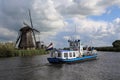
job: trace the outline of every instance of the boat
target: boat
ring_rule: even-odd
[[[83,50],[83,47],[80,40],[68,40],[69,44],[69,50],[54,49],[51,51],[50,52],[50,57],[49,57],[46,59],[50,62],[48,63],[70,63],[81,62],[91,60],[95,60],[97,57],[97,52],[93,47],[89,48],[92,50],[88,50],[88,48],[85,50]]]

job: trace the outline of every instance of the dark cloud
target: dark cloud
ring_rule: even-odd
[[[21,1],[17,0],[0,0],[0,29],[1,29],[0,31],[1,31],[0,34],[0,40],[3,41],[15,41],[15,40],[17,36],[17,34],[16,34],[18,31],[22,26],[23,21],[28,21],[29,17],[28,19],[28,9],[31,9],[32,7],[33,1],[31,0],[19,0]],[[2,32],[1,30],[3,29],[5,32]],[[9,32],[14,32],[12,33]]]
[[[0,24],[3,25],[1,26],[7,28],[11,30],[17,30],[20,26],[21,28],[22,23],[24,20],[28,20],[28,15],[27,10],[32,7],[32,0],[19,0],[21,1],[17,0],[2,0],[0,3],[1,3],[0,8],[0,13],[1,11],[0,18],[0,22],[1,20]]]

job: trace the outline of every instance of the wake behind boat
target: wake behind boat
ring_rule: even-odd
[[[50,53],[50,57],[47,58],[50,64],[51,63],[68,63],[75,62],[79,62],[83,61],[96,59],[97,55],[97,51],[92,48],[91,49],[90,51],[86,50],[83,50],[83,46],[81,44],[80,40],[68,40],[69,44],[70,48],[69,46],[70,50],[61,50],[53,49]]]

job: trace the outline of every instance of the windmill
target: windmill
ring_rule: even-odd
[[[24,24],[24,27],[19,30],[19,35],[16,41],[16,45],[18,48],[19,49],[33,49],[37,48],[38,43],[37,45],[38,42],[36,42],[35,32],[40,33],[39,31],[33,28],[33,25],[30,11],[29,9],[29,14],[31,26],[26,23],[22,23]],[[39,40],[39,42],[40,42],[40,41]]]

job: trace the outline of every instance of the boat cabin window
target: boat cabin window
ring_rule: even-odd
[[[61,53],[59,51],[58,53],[58,57],[61,57]]]
[[[55,53],[51,53],[51,57],[56,57],[58,55]]]
[[[73,52],[73,57],[75,57],[75,52]]]
[[[68,57],[68,53],[64,53],[64,57]]]
[[[72,57],[72,53],[69,53],[69,56]]]

